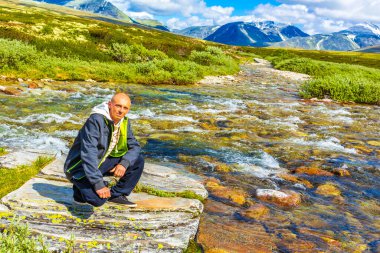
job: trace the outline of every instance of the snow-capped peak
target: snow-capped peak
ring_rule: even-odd
[[[369,23],[362,23],[355,26],[358,27],[363,27],[363,28],[368,30],[372,32],[374,34],[378,36],[380,36],[380,29],[377,25]]]

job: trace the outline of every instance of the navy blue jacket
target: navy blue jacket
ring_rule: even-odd
[[[112,132],[110,125],[114,123],[100,114],[92,114],[87,120],[83,127],[79,131],[78,135],[75,140],[69,152],[64,165],[64,171],[67,178],[71,181],[74,179],[79,179],[86,177],[93,186],[95,190],[98,190],[105,187],[102,174],[98,168],[99,165],[107,151],[110,143]],[[129,118],[128,120],[128,134],[127,139],[128,151],[121,159],[120,164],[124,166],[127,170],[130,164],[134,164],[140,153],[141,149],[139,144],[135,138],[131,129]]]

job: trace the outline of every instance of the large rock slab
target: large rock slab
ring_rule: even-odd
[[[187,247],[189,240],[194,238],[198,228],[200,216],[203,210],[203,205],[199,200],[180,198],[166,198],[149,195],[145,193],[133,193],[129,196],[130,200],[137,203],[137,208],[128,208],[112,203],[107,203],[101,207],[95,208],[89,206],[81,208],[73,204],[72,194],[72,184],[65,180],[62,170],[65,157],[60,157],[44,169],[39,176],[28,181],[20,188],[4,197],[1,201],[5,211],[9,210],[14,215],[24,217],[33,232],[46,236],[51,250],[63,249],[65,242],[74,234],[75,240],[75,248],[92,252],[181,252]],[[159,180],[153,177],[168,178],[162,184],[170,183],[170,178],[185,181],[179,178],[183,177],[189,179],[197,177],[193,175],[186,176],[185,171],[177,172],[163,166],[148,166],[146,170],[153,181],[145,180],[150,185],[155,185]],[[1,225],[9,225],[9,217],[2,217],[0,221]],[[164,186],[168,189],[180,189],[178,185],[174,187]],[[198,191],[202,190],[197,180],[193,179],[197,183]],[[174,172],[175,178],[169,174]],[[182,191],[188,188],[184,186]],[[162,174],[156,171],[161,170]]]
[[[150,186],[156,189],[165,191],[169,192],[173,192],[177,193],[185,191],[191,191],[207,199],[208,193],[202,183],[202,178],[183,169],[178,166],[174,167],[170,167],[149,163],[145,163],[144,171],[141,178],[139,182],[143,185]],[[66,156],[59,157],[53,162],[46,167],[40,172],[40,176],[57,180],[67,180],[63,172],[63,167],[66,157]]]
[[[36,161],[38,157],[47,155],[46,153],[37,151],[35,150],[22,150],[18,151],[11,151],[7,154],[2,156],[0,156],[0,167],[7,168],[14,168],[21,165],[27,165],[31,164],[35,161]]]
[[[179,168],[168,167],[154,164],[146,163],[143,174],[140,180],[142,184],[154,187],[154,188],[170,192],[176,192],[191,191],[203,197],[203,198],[207,198],[208,194],[207,190],[203,186],[201,178],[183,169]]]

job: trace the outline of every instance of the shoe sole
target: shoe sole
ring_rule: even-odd
[[[91,205],[85,202],[78,202],[74,200],[73,201],[72,203],[75,205],[80,206],[91,206]]]
[[[129,207],[133,207],[131,208],[136,207],[137,207],[137,204],[131,205],[124,204],[115,202],[109,201],[111,203],[122,206]]]

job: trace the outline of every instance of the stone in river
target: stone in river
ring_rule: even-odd
[[[219,183],[214,180],[210,179],[206,182],[206,186],[211,192],[211,194],[215,195],[215,196],[220,198],[227,199],[239,205],[242,205],[246,203],[246,201],[247,193],[240,189],[236,189],[220,185]]]
[[[321,195],[328,196],[340,196],[341,194],[340,190],[333,184],[331,183],[328,183],[321,185],[316,189],[316,193],[317,193]]]
[[[222,218],[216,215],[204,214],[201,220],[197,238],[197,242],[201,244],[206,252],[230,252],[243,253],[252,252],[269,253],[273,252],[277,249],[272,236],[267,233],[263,225],[256,223],[248,223],[234,220],[230,220],[227,218]]]
[[[16,95],[16,96],[20,94],[22,92],[18,89],[13,87],[8,87],[0,86],[0,91],[8,95]]]
[[[367,143],[370,145],[380,147],[380,141],[368,141]]]
[[[301,202],[301,197],[299,193],[289,190],[285,190],[281,191],[270,189],[257,189],[256,194],[257,198],[263,201],[268,202],[274,204],[278,206],[287,207],[293,207],[298,206]]]
[[[269,212],[269,208],[262,204],[255,204],[246,210],[242,212],[242,215],[249,218],[254,219],[259,219],[264,216],[266,216]]]
[[[300,167],[295,170],[295,172],[298,174],[317,175],[318,176],[332,176],[334,175],[330,172],[326,171],[325,170],[313,167]]]

